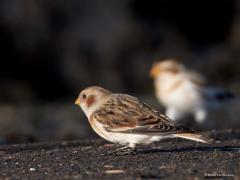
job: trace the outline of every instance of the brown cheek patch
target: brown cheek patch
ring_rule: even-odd
[[[173,67],[171,71],[171,72],[177,74],[175,73],[179,73],[179,68],[177,67]]]
[[[89,107],[94,103],[95,99],[95,97],[93,96],[89,96],[86,102],[87,106]]]
[[[173,74],[179,73],[180,70],[179,69],[177,66],[173,66],[169,67],[163,70],[168,72],[175,73]]]

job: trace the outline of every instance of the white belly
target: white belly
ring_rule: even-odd
[[[116,132],[112,133],[113,132],[109,133],[109,139],[110,141],[124,145],[142,144],[147,144],[148,140],[152,137],[145,135],[134,134],[120,133],[114,133]]]
[[[155,141],[158,141],[164,138],[168,138],[167,137],[155,136],[148,135],[134,134],[128,133],[114,132],[110,132],[106,131],[100,123],[96,122],[92,126],[92,127],[98,135],[107,140],[111,142],[120,144],[126,146],[135,147],[136,144],[145,144],[143,145],[149,144]]]
[[[190,84],[186,83],[184,83],[178,88],[170,92],[163,92],[165,91],[160,89],[158,95],[159,99],[162,103],[164,105],[167,107],[173,107],[176,109],[178,109],[184,111],[190,111],[203,105],[200,93]]]

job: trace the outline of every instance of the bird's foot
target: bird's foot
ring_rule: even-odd
[[[108,151],[108,155],[123,155],[132,154],[136,154],[136,149],[132,148],[128,146],[123,146],[125,147],[118,148],[113,150],[109,152]]]

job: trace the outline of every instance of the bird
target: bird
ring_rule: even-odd
[[[91,86],[81,91],[75,103],[77,105],[81,107],[87,118],[93,130],[101,137],[108,141],[121,145],[125,148],[135,149],[137,145],[147,145],[159,140],[170,138],[183,138],[204,143],[210,143],[211,140],[196,132],[180,125],[166,116],[150,107],[150,106],[131,95],[115,93],[101,87],[95,86]]]
[[[183,119],[188,115],[193,115],[196,122],[198,123],[202,123],[206,120],[209,109],[214,109],[220,107],[225,101],[233,98],[235,96],[233,94],[221,88],[210,86],[207,85],[206,80],[202,75],[195,71],[189,69],[175,59],[167,59],[162,61],[154,63],[150,71],[150,75],[154,81],[155,94],[160,103],[166,108],[166,115],[175,121],[179,121]]]

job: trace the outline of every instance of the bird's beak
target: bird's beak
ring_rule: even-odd
[[[80,105],[80,103],[81,103],[79,98],[77,98],[77,100],[75,102],[76,105]]]
[[[155,78],[160,72],[159,68],[158,68],[155,66],[154,65],[150,71],[150,77]]]

